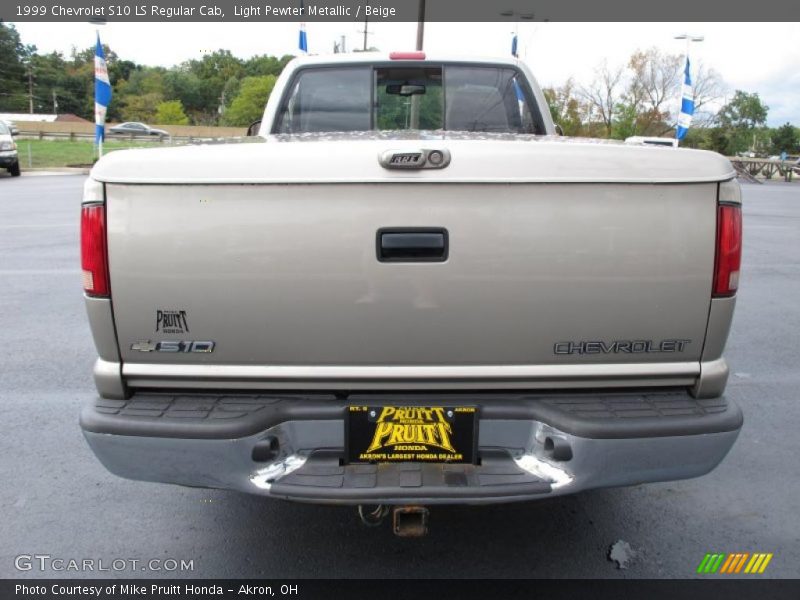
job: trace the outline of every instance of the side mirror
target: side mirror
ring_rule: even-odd
[[[564,132],[562,128],[559,124],[555,124],[555,130],[557,135],[562,136],[564,135]]]
[[[248,127],[246,135],[247,137],[257,136],[262,122],[261,118],[251,123]]]

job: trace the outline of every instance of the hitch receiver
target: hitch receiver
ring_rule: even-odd
[[[400,537],[423,537],[428,533],[429,509],[422,506],[400,506],[393,509],[393,530],[394,534]]]

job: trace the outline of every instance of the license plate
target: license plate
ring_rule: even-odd
[[[349,406],[346,422],[347,458],[349,463],[434,462],[475,463],[475,456],[477,428],[476,424],[477,408],[467,406],[399,406]]]

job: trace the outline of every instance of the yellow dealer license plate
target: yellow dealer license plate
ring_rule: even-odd
[[[346,424],[347,459],[349,463],[390,462],[442,462],[475,463],[477,439],[477,407],[461,406],[399,406],[349,406]]]

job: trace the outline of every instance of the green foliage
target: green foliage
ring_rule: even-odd
[[[772,152],[776,154],[783,152],[790,154],[797,153],[800,148],[800,131],[787,122],[782,126],[774,130],[771,136]]]
[[[0,67],[0,107],[7,111],[20,111],[27,108],[27,100],[24,82],[26,75],[26,68],[23,61],[24,49],[18,33],[13,25],[6,25],[0,22]]]
[[[564,136],[579,136],[585,134],[581,114],[581,104],[574,92],[574,83],[570,78],[564,85],[558,88],[546,88],[543,90],[551,116],[555,124],[561,127]]]
[[[184,111],[182,104],[179,100],[161,102],[157,107],[154,119],[156,124],[169,125],[189,125],[189,120]]]
[[[767,153],[771,145],[769,131],[765,126],[769,108],[761,100],[758,93],[748,93],[741,90],[736,90],[732,99],[719,110],[716,119],[716,127],[710,128],[701,148],[711,149],[726,155],[734,155],[745,152]]]
[[[260,55],[243,60],[222,49],[169,68],[144,66],[124,59],[105,48],[113,94],[108,121],[135,120],[153,123],[224,124],[244,126],[260,118],[276,78],[292,57]],[[605,75],[585,88],[568,79],[562,86],[544,90],[551,115],[567,136],[612,137],[622,139],[631,135],[669,135],[676,115],[669,113],[680,88],[682,58],[652,50],[634,52],[625,68],[605,68]],[[27,112],[29,103],[28,74],[30,68],[33,86],[32,96],[34,112],[52,112],[54,94],[60,113],[70,112],[93,121],[94,105],[94,44],[66,55],[59,53],[39,54],[34,46],[25,45],[13,25],[0,22],[0,112]],[[731,100],[715,116],[707,111],[700,119],[697,111],[704,105],[713,107],[722,94],[719,76],[699,65],[695,75],[695,122],[682,145],[716,151],[728,155],[751,150],[764,154],[799,153],[800,132],[789,123],[772,130],[765,127],[768,111],[758,94],[737,90]],[[419,104],[420,128],[435,129],[442,126],[442,88],[430,84],[425,95],[408,97],[385,95],[379,98],[377,125],[380,129],[404,128],[411,117],[412,102]]]
[[[258,76],[273,75],[277,77],[282,72],[286,65],[294,56],[289,55],[285,55],[280,58],[266,55],[257,55],[244,62],[244,72],[246,76]]]
[[[216,116],[217,99],[205,85],[203,80],[195,74],[181,67],[168,70],[164,76],[164,94],[166,98],[179,100],[187,113],[194,122],[203,122],[208,115]]]
[[[121,110],[122,121],[131,121],[154,122],[158,106],[165,100],[161,94],[152,92],[140,95],[128,95],[124,97],[122,101],[124,104]]]
[[[758,93],[748,93],[740,90],[736,90],[733,98],[722,108],[718,114],[718,121],[723,128],[730,129],[751,129],[765,125],[769,107],[763,104]]]
[[[143,66],[120,58],[110,48],[105,48],[113,94],[107,117],[110,122],[125,120],[139,120],[152,123],[158,120],[157,111],[161,103],[177,101],[181,105],[184,117],[192,124],[217,124],[220,118],[220,107],[229,108],[240,94],[242,82],[247,77],[277,77],[292,57],[288,55],[277,57],[262,55],[243,60],[233,56],[229,50],[218,50],[201,58],[168,68]],[[59,53],[37,54],[35,47],[25,46],[13,25],[0,24],[0,112],[28,112],[28,63],[32,70],[34,112],[53,112],[53,96],[55,92],[59,113],[69,112],[93,121],[94,109],[94,45],[72,51],[68,57]],[[241,100],[232,114],[239,120],[249,118],[241,115],[242,105]],[[263,111],[263,102],[256,112],[251,107],[249,114],[257,112],[259,117]],[[181,121],[180,114],[171,116]]]
[[[235,126],[246,126],[262,117],[265,105],[271,93],[277,78],[273,75],[268,75],[257,77],[246,77],[241,84],[239,93],[231,103],[230,107],[223,116],[223,122],[228,125]]]
[[[623,140],[629,137],[637,134],[637,126],[638,114],[637,107],[631,103],[619,103],[615,110],[614,118],[612,122],[611,138],[616,139]]]

